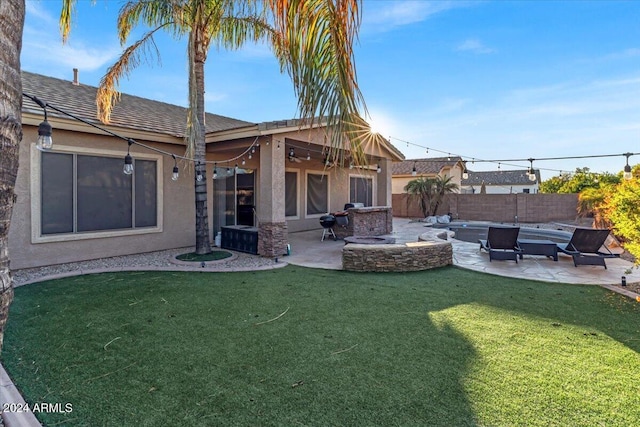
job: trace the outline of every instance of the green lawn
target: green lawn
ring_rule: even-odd
[[[185,273],[145,272],[86,275],[16,288],[1,361],[29,403],[72,403],[72,413],[37,415],[47,425],[92,426],[531,426],[631,426],[640,420],[640,304],[595,286],[560,285],[491,276],[450,267],[432,271],[397,274],[364,274],[290,267],[276,270],[238,273]]]

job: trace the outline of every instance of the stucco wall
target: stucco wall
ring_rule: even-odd
[[[20,162],[15,190],[17,198],[12,215],[12,220],[9,232],[9,249],[12,269],[17,269],[105,257],[131,254],[193,245],[195,241],[194,220],[194,205],[193,174],[180,166],[180,178],[176,183],[170,179],[174,161],[166,157],[159,160],[158,165],[161,169],[160,178],[162,182],[163,194],[157,195],[162,211],[162,231],[153,233],[42,243],[32,243],[31,188],[31,155],[33,143],[37,136],[37,129],[30,126],[24,126],[24,135],[20,150]],[[54,129],[53,138],[55,151],[56,144],[71,147],[88,147],[93,149],[113,151],[121,154],[123,159],[128,145],[122,140],[105,136],[86,135]],[[134,145],[130,148],[132,156],[149,154],[150,152]],[[183,154],[183,148],[176,146],[176,154]],[[162,145],[164,151],[172,146]],[[138,141],[152,145],[151,141]]]

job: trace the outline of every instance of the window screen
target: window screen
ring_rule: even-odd
[[[355,203],[362,203],[366,206],[371,206],[373,202],[373,181],[371,178],[357,177],[350,177],[350,202]]]
[[[46,152],[41,155],[41,235],[65,233],[87,232],[157,226],[157,162],[149,160],[134,160],[134,175],[127,175],[122,172],[122,158]]]
[[[135,160],[135,170],[134,174],[135,180],[135,227],[144,227],[155,226],[157,222],[157,183],[156,162],[147,160]]]
[[[73,190],[73,155],[56,153],[43,152],[41,159],[41,226],[42,234],[46,234],[69,233],[73,232],[74,221]]]
[[[328,212],[328,176],[323,175],[309,174],[307,177],[307,215],[323,214]]]
[[[297,207],[297,196],[298,192],[297,185],[297,172],[285,172],[285,216],[298,216]]]
[[[127,175],[122,172],[122,160],[115,158],[77,155],[77,232],[132,228],[132,175]]]

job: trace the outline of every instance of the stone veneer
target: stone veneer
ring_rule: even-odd
[[[388,206],[381,206],[379,207],[374,207],[352,208],[348,209],[348,225],[344,227],[338,226],[334,226],[334,231],[337,237],[341,239],[348,236],[376,236],[388,234],[392,233],[392,221],[393,219],[392,208]]]
[[[258,254],[264,257],[275,257],[287,254],[288,234],[286,222],[268,223],[270,222],[261,222],[258,227]]]
[[[446,234],[426,233],[419,237],[420,241],[400,244],[383,244],[379,245],[353,244],[348,244],[343,248],[342,255],[343,269],[349,271],[374,272],[389,272],[420,271],[453,264],[453,252],[451,243],[441,239],[446,239]]]

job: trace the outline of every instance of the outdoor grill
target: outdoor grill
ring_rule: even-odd
[[[323,241],[327,234],[332,235],[334,240],[338,240],[333,230],[333,227],[336,223],[336,217],[333,215],[324,215],[319,218],[320,224],[323,228],[323,232],[321,241]]]

